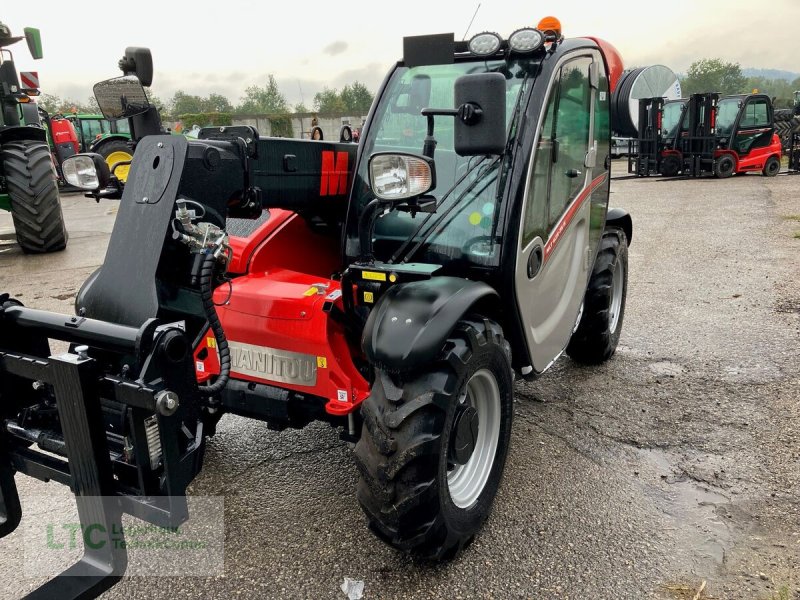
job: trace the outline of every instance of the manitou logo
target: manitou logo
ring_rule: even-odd
[[[344,195],[347,190],[348,166],[349,156],[347,152],[322,151],[322,158],[320,192],[320,196],[331,196]]]
[[[230,341],[229,346],[231,353],[231,369],[238,373],[277,382],[289,383],[297,385],[312,386],[316,384],[317,374],[316,358],[314,356],[288,351]]]

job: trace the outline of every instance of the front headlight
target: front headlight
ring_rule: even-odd
[[[435,175],[432,160],[426,157],[416,155],[399,153],[376,153],[370,157],[369,166],[370,185],[375,196],[382,200],[397,201],[419,196],[431,190],[435,185]]]
[[[104,187],[108,184],[109,176],[108,167],[103,158],[97,154],[80,154],[67,158],[62,164],[62,172],[68,184],[83,190],[94,191]]]

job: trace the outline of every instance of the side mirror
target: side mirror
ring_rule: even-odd
[[[506,79],[501,73],[482,73],[459,77],[455,83],[455,104],[458,113],[455,118],[454,147],[456,153],[461,156],[488,155],[500,155],[505,151],[506,141]]]
[[[352,128],[346,124],[341,127],[340,132],[340,143],[349,143],[353,141],[353,135]]]
[[[97,191],[106,188],[110,180],[110,173],[109,168],[105,160],[101,155],[94,153],[88,153],[84,154],[77,154],[64,160],[62,164],[62,172],[68,184],[80,189],[88,191]]]
[[[38,60],[43,58],[43,54],[42,47],[40,30],[36,28],[26,27],[24,31],[26,42],[33,59]]]
[[[152,55],[149,48],[141,47],[126,47],[124,58],[119,61],[119,66],[125,75],[135,75],[144,87],[151,87],[153,76],[153,66]]]
[[[112,120],[131,117],[146,112],[151,106],[141,83],[137,77],[132,75],[121,76],[97,83],[93,89],[95,97],[101,111],[106,118]]]

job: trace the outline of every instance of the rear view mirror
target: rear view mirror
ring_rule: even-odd
[[[500,73],[483,73],[462,76],[455,81],[455,103],[458,113],[455,118],[454,147],[457,154],[461,156],[488,155],[500,155],[505,151],[506,141],[506,78]]]
[[[36,28],[26,27],[24,30],[26,40],[31,56],[37,60],[43,58],[43,55],[41,39],[40,30]]]
[[[125,54],[119,65],[125,75],[136,75],[141,83],[143,87],[151,87],[153,76],[153,66],[152,55],[149,48],[141,47],[126,47]]]
[[[151,107],[142,84],[136,76],[127,75],[120,77],[114,78],[97,83],[93,88],[95,97],[102,113],[108,119],[128,118],[145,112]]]

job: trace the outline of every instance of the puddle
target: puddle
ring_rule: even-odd
[[[729,500],[720,490],[694,480],[674,466],[667,452],[656,449],[638,449],[634,451],[643,465],[641,478],[643,484],[648,484],[646,492],[672,523],[677,533],[678,546],[686,552],[699,571],[703,571],[710,562],[720,566],[725,562],[727,550],[733,545],[733,537],[727,523]]]

